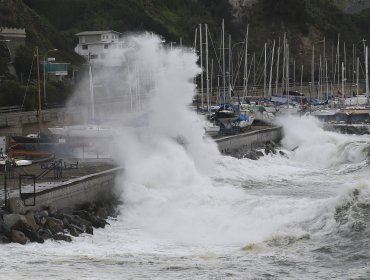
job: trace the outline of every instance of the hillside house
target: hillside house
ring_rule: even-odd
[[[103,61],[108,51],[115,48],[124,48],[124,43],[122,39],[123,34],[122,33],[110,30],[104,31],[86,31],[75,34],[79,39],[79,43],[75,48],[75,52],[84,57],[88,60],[89,58],[93,60],[98,63]]]

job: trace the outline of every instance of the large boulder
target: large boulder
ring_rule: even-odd
[[[49,216],[54,217],[57,215],[58,215],[58,210],[55,206],[51,205],[50,205],[47,207]]]
[[[253,160],[257,160],[262,156],[263,156],[263,152],[262,155],[256,151],[257,150],[249,150],[251,151],[247,151],[243,156],[245,158],[247,158]]]
[[[108,223],[103,219],[101,218],[96,216],[92,216],[91,220],[92,224],[93,227],[98,228],[105,228],[105,225]]]
[[[61,233],[58,233],[54,235],[53,238],[55,240],[60,240],[68,242],[71,242],[72,240],[73,239],[69,236]]]
[[[95,215],[103,219],[107,219],[108,217],[108,213],[106,208],[104,207],[100,207],[98,208],[97,209]]]
[[[17,243],[18,243],[23,245],[27,243],[27,238],[23,232],[16,230],[12,230],[11,233],[11,241]]]
[[[78,210],[80,211],[75,211],[73,212],[74,214],[79,216],[81,218],[91,222],[92,216],[92,214],[87,211],[83,210]]]
[[[17,225],[22,224],[27,224],[27,220],[26,220],[25,216],[18,214],[5,214],[3,217],[4,223],[11,229]]]
[[[10,243],[10,241],[8,237],[3,234],[0,234],[0,243],[4,244],[9,243]]]
[[[9,227],[2,221],[0,221],[0,234],[4,235],[9,239],[11,239],[11,231],[10,227]]]
[[[59,232],[63,232],[64,230],[64,226],[63,221],[55,218],[49,217],[47,220],[47,225],[50,230],[55,234]]]
[[[52,238],[53,236],[52,232],[48,229],[39,229],[38,232],[37,232],[41,239],[42,238],[44,240],[46,240]]]
[[[21,231],[28,237],[28,239],[32,242],[44,243],[44,239],[41,237],[40,236],[36,231],[31,228],[25,228]]]
[[[39,229],[39,225],[37,225],[35,220],[34,213],[35,212],[32,211],[28,212],[24,215],[28,224],[33,230],[37,230]]]

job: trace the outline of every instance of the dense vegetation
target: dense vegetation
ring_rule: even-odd
[[[72,51],[77,43],[76,33],[85,30],[114,30],[125,33],[138,32],[146,30],[162,35],[166,40],[179,42],[181,37],[183,44],[193,45],[195,28],[201,23],[207,23],[212,34],[215,50],[219,47],[221,23],[224,18],[227,35],[231,34],[233,43],[243,41],[248,23],[250,27],[249,31],[250,39],[250,51],[260,51],[266,41],[280,40],[285,32],[291,45],[292,56],[299,56],[300,63],[309,64],[311,43],[326,38],[328,49],[335,45],[339,32],[341,40],[348,42],[348,46],[362,39],[370,36],[370,32],[367,27],[370,23],[370,11],[365,11],[360,14],[354,15],[347,14],[334,7],[330,0],[261,0],[252,7],[237,11],[231,6],[228,0],[124,0],[0,0],[0,26],[17,27],[25,27],[27,34],[26,46],[18,49],[14,63],[18,75],[27,76],[33,59],[33,51],[35,46],[39,46],[41,54],[54,47],[59,50],[54,54],[57,60],[71,63],[71,70],[78,70],[83,60]],[[7,70],[8,54],[6,49],[0,42],[0,77],[5,74]],[[68,95],[69,87],[48,83],[49,89],[60,93],[55,101]],[[18,97],[13,99],[0,98],[1,104],[18,102]],[[0,89],[0,95],[4,95],[4,84]],[[9,87],[15,86],[11,83]],[[11,89],[17,92],[16,88]]]

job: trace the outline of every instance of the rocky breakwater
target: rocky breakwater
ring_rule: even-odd
[[[254,160],[257,160],[262,157],[270,154],[274,155],[279,154],[282,156],[287,157],[287,154],[280,150],[279,149],[278,151],[279,147],[274,141],[267,141],[264,146],[259,149],[247,149],[243,150],[243,149],[238,151],[234,154],[232,155],[238,158],[246,158]]]
[[[74,209],[57,209],[51,206],[45,207],[39,210],[34,211],[30,211],[24,214],[9,213],[0,209],[0,243],[8,243],[13,242],[21,244],[25,244],[28,242],[35,242],[42,243],[47,239],[71,242],[73,237],[77,237],[81,234],[93,234],[95,228],[103,228],[110,223],[107,222],[108,217],[113,217],[117,215],[116,208],[117,203],[90,203]]]

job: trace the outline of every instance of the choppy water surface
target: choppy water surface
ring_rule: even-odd
[[[172,93],[181,89],[186,92],[192,88],[190,80],[198,71],[195,66],[196,57],[191,53],[177,53],[159,48],[154,65],[156,71],[154,92],[165,94],[166,101],[174,106],[171,112],[177,121],[165,117],[155,98],[148,104],[151,114],[149,125],[139,128],[122,129],[118,138],[116,158],[125,168],[125,174],[117,183],[123,191],[121,215],[109,221],[111,226],[96,231],[93,236],[86,235],[74,238],[72,243],[48,241],[44,244],[29,243],[25,246],[15,244],[1,245],[0,264],[0,279],[241,279],[370,279],[370,242],[370,172],[369,161],[370,137],[343,135],[323,131],[318,123],[311,119],[289,117],[281,120],[285,135],[281,148],[288,156],[268,155],[257,161],[220,156],[214,143],[203,140],[203,132],[198,117],[186,109],[192,94],[183,99]],[[157,41],[143,45],[151,50]],[[173,71],[184,67],[190,71]]]
[[[146,185],[123,178],[126,198],[119,217],[110,221],[110,226],[103,230],[96,230],[94,235],[74,238],[72,243],[47,241],[46,244],[4,245],[0,259],[2,279],[16,279],[79,279],[225,279],[370,279],[370,270],[367,265],[370,257],[369,231],[370,211],[368,149],[370,145],[370,138],[366,136],[348,136],[326,132],[317,127],[315,133],[321,134],[320,143],[301,142],[299,148],[290,153],[288,140],[283,141],[288,158],[280,156],[267,156],[257,161],[220,156],[209,174],[192,171],[183,161],[178,162],[156,156],[154,152],[145,159],[163,161],[161,170],[170,162],[178,168],[178,174],[168,174],[168,184],[163,181],[159,170],[150,176],[144,170],[141,176],[159,177],[156,182]],[[309,125],[314,121],[293,119],[287,126],[286,132],[297,122]],[[306,155],[306,149],[318,152],[323,149],[318,156],[314,153]],[[322,153],[331,157],[322,162]],[[299,141],[290,135],[290,141]]]

